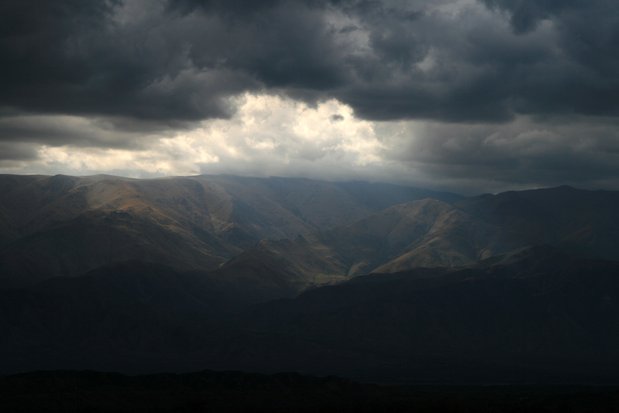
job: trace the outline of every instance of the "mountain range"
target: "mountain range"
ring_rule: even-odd
[[[18,176],[0,175],[0,285],[23,285],[56,276],[75,276],[106,265],[132,260],[159,263],[183,270],[213,270],[261,240],[289,238],[338,225],[348,224],[394,204],[430,197],[446,200],[460,199],[457,195],[391,185],[356,182],[348,183],[334,183],[297,179],[274,178],[264,179],[223,176],[207,176],[142,180],[105,176],[79,177],[61,176]]]
[[[582,190],[567,187],[467,196],[388,184],[357,182],[327,182],[304,179],[203,176],[141,180],[108,176],[77,177],[0,175],[0,292],[0,374],[43,369],[92,369],[128,372],[190,371],[208,368],[271,372],[291,370],[314,374],[337,374],[369,381],[446,382],[556,381],[599,382],[618,381],[619,351],[619,192]]]

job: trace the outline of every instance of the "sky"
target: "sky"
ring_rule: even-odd
[[[0,5],[0,173],[85,175],[101,173],[138,177],[227,173],[252,176],[288,176],[335,180],[365,180],[400,183],[465,193],[488,192],[569,184],[583,188],[619,189],[619,4],[614,0],[261,0],[1,0]]]

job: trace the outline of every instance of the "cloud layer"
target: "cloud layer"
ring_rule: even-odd
[[[569,183],[618,187],[616,118],[619,114],[619,11],[609,0],[439,0],[435,1],[317,0],[222,1],[218,0],[62,0],[51,2],[6,0],[0,6],[0,168],[5,171],[115,171],[138,174],[216,171],[233,173],[299,175],[320,173],[326,177],[362,176],[478,189]],[[261,106],[270,107],[265,126],[247,123]],[[230,148],[199,149],[204,143],[213,144],[215,137]],[[70,154],[80,154],[81,167],[70,161]],[[289,126],[309,123],[305,133]]]

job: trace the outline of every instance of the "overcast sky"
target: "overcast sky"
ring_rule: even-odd
[[[300,176],[338,180],[358,179],[404,183],[468,193],[569,184],[587,188],[619,189],[619,5],[616,0],[288,0],[54,0],[1,0],[0,5],[0,173],[90,174],[105,173],[140,177],[226,173],[259,176]]]

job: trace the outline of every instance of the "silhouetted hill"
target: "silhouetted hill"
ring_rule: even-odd
[[[286,284],[276,285],[269,283],[269,277],[279,277],[273,272],[256,270],[250,278],[241,271],[230,274],[199,272],[181,272],[156,264],[129,262],[94,270],[80,277],[57,277],[27,288],[0,290],[0,351],[4,355],[0,361],[0,372],[41,368],[91,367],[101,369],[117,368],[126,371],[152,371],[191,369],[191,352],[201,351],[204,345],[212,340],[234,313],[249,305],[277,298],[294,296],[295,291]]]
[[[335,374],[366,380],[398,381],[432,383],[602,383],[619,381],[619,263],[575,258],[549,247],[539,247],[485,260],[473,266],[452,269],[438,268],[420,269],[394,274],[361,276],[337,285],[312,289],[294,298],[270,301],[274,290],[283,297],[292,291],[263,286],[269,274],[256,273],[236,279],[217,272],[180,274],[168,269],[131,264],[123,268],[76,278],[58,278],[26,289],[1,292],[0,301],[0,350],[3,355],[0,372],[12,372],[45,368],[110,369],[131,372],[186,371],[198,368],[231,369],[268,372],[297,371],[320,375]]]
[[[395,274],[362,276],[340,285],[318,288],[301,294],[298,298],[267,303],[253,309],[245,320],[246,337],[237,343],[240,355],[258,353],[261,357],[230,360],[240,366],[295,368],[304,371],[322,373],[329,371],[360,377],[389,377],[393,379],[432,381],[504,381],[619,380],[616,373],[619,362],[619,263],[576,259],[549,248],[534,248],[506,257],[487,261],[473,267],[458,269],[421,269]]]
[[[312,377],[289,373],[265,375],[228,371],[224,372],[204,371],[180,375],[164,374],[145,376],[127,376],[115,373],[54,371],[50,372],[36,372],[0,378],[0,410],[14,412],[82,412],[86,411],[107,412],[305,412],[472,412],[593,412],[615,412],[619,410],[619,390],[615,387],[527,387],[485,386],[481,387],[427,386],[410,387],[361,384],[334,377]]]
[[[28,370],[34,368],[57,368],[79,366],[85,358],[103,369],[108,362],[111,368],[121,359],[125,364],[124,369],[132,365],[132,359],[137,351],[148,355],[148,347],[156,347],[158,352],[200,339],[203,328],[213,314],[213,307],[221,304],[215,292],[205,286],[200,278],[183,276],[165,268],[132,265],[119,268],[97,270],[94,274],[76,278],[56,278],[26,290],[6,290],[1,292],[0,313],[3,335],[0,339],[0,347],[3,353],[2,369]],[[180,353],[182,347],[173,351]]]

